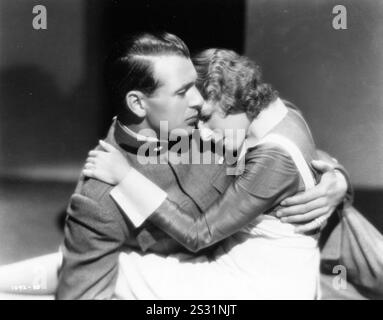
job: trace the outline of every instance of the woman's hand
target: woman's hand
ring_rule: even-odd
[[[100,146],[106,151],[98,150],[93,150],[89,152],[83,171],[82,171],[85,176],[92,178],[94,178],[107,183],[113,185],[119,184],[124,178],[127,172],[130,170],[131,166],[126,158],[122,154],[121,152],[111,145],[101,140],[99,140]]]
[[[347,182],[343,174],[334,168],[332,164],[320,160],[311,162],[315,168],[323,173],[320,183],[312,189],[286,199],[281,204],[285,207],[278,210],[277,215],[283,222],[297,224],[296,232],[304,233],[317,229],[325,224],[327,220],[335,209],[343,200],[347,191]]]

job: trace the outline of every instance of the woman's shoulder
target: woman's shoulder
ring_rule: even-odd
[[[275,142],[271,141],[266,141],[266,142],[253,145],[251,144],[248,145],[245,157],[245,162],[249,168],[256,164],[259,167],[268,167],[273,166],[274,168],[278,166],[293,169],[294,167],[294,163],[288,151],[279,144]]]
[[[301,183],[300,175],[295,165],[293,160],[288,153],[279,145],[271,143],[267,143],[254,146],[248,148],[245,158],[245,162],[244,173],[238,183],[252,194],[265,198],[271,197],[282,190],[289,190],[293,193],[299,190]]]
[[[288,112],[286,116],[280,124],[273,129],[271,133],[280,135],[292,142],[299,150],[303,155],[307,162],[317,158],[316,151],[316,147],[314,139],[312,135],[311,130],[306,120],[299,110],[289,108]]]

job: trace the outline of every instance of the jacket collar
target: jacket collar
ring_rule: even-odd
[[[154,152],[159,152],[164,146],[168,144],[168,141],[164,141],[153,137],[148,137],[137,133],[133,131],[124,125],[115,117],[113,120],[113,127],[115,128],[114,133],[114,137],[117,144],[125,150],[129,151],[137,152],[138,149],[145,144],[147,148],[153,149]]]

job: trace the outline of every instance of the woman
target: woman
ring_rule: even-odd
[[[287,197],[314,186],[316,178],[308,165],[316,157],[315,146],[306,122],[298,112],[286,107],[271,86],[263,82],[259,67],[247,58],[228,50],[209,49],[198,55],[194,62],[199,75],[199,89],[207,102],[201,115],[206,127],[220,132],[226,151],[243,149],[245,168],[219,200],[212,204],[206,212],[198,218],[183,213],[183,209],[175,205],[168,198],[163,204],[166,214],[155,212],[148,219],[190,250],[196,252],[223,240],[210,256],[181,254],[164,257],[152,254],[141,255],[135,252],[120,254],[120,270],[116,288],[116,296],[120,298],[163,299],[318,299],[319,253],[316,235],[296,234],[294,225],[285,223],[278,218],[278,205]],[[84,175],[117,184],[116,188],[124,188],[125,173],[132,169],[124,158],[112,146],[102,143],[106,151],[92,151],[84,170]],[[126,172],[113,173],[114,161],[119,161],[126,166]],[[215,221],[214,227],[208,221]]]

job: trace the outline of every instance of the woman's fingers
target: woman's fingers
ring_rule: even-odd
[[[88,153],[88,157],[96,157],[99,153],[99,151],[97,150],[92,150]]]
[[[109,153],[110,151],[97,150],[93,150],[88,153],[88,157],[92,157],[96,158],[104,155]]]
[[[113,152],[118,150],[115,147],[108,143],[102,140],[99,140],[99,143],[103,149],[109,152]]]
[[[86,162],[84,166],[84,169],[90,170],[94,169],[95,166],[94,163],[88,162]]]
[[[86,165],[87,163],[94,164],[95,164],[96,160],[96,158],[94,157],[88,157],[86,160]]]
[[[94,178],[94,175],[93,170],[89,169],[83,169],[82,171],[83,175],[84,175],[90,178]]]
[[[87,161],[84,166],[84,167],[82,171],[83,174],[88,177],[93,178],[95,177],[95,164]]]

